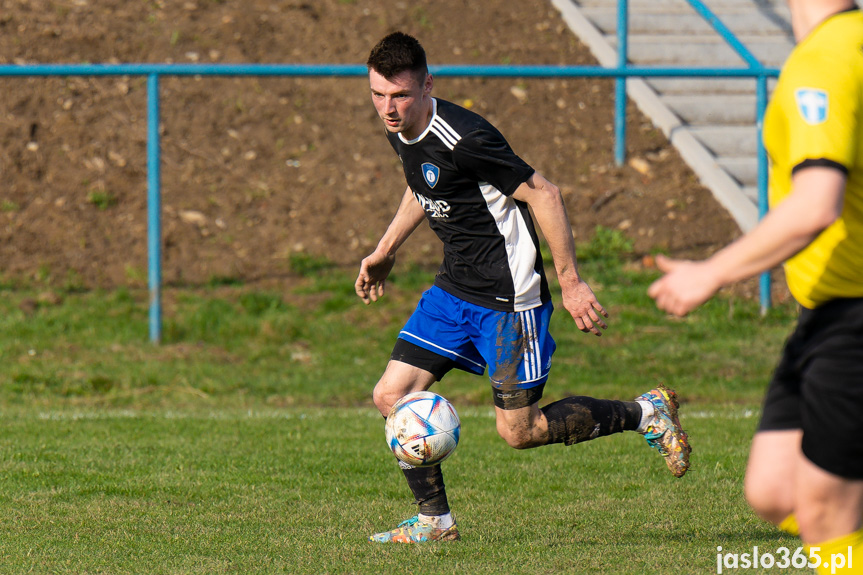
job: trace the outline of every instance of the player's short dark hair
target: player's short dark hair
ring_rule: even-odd
[[[394,32],[385,37],[372,49],[367,62],[367,67],[389,80],[406,71],[414,72],[422,83],[428,73],[426,54],[418,40],[407,34],[400,32]]]

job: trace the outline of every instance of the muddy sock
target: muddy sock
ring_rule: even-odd
[[[575,396],[551,403],[541,409],[548,421],[549,443],[563,443],[569,445],[628,430],[636,430],[641,419],[642,408],[638,403],[609,400],[580,396]]]
[[[428,524],[438,529],[449,529],[455,525],[455,521],[451,513],[447,513],[443,515],[427,515],[420,513],[418,515],[420,522]]]
[[[402,467],[403,473],[419,507],[419,513],[431,516],[448,514],[450,510],[448,504],[443,477],[440,464],[428,467]]]

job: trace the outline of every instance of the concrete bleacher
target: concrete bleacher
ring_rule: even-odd
[[[756,80],[746,78],[633,78],[627,81],[627,95],[665,134],[704,184],[731,214],[744,231],[751,229],[758,220],[757,196]],[[746,67],[745,63],[718,33],[684,0],[629,0],[628,62],[637,66]],[[784,0],[704,0],[705,4],[766,67],[780,68],[794,46],[788,10]],[[617,2],[613,0],[551,0],[570,28],[590,49],[602,66],[617,66]],[[771,79],[768,83],[768,91],[776,82]]]

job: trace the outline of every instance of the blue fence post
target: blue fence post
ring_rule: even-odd
[[[148,74],[147,90],[148,106],[147,154],[148,184],[148,279],[150,299],[149,316],[150,341],[157,344],[161,342],[161,228],[160,155],[159,116],[159,74]]]
[[[615,162],[617,166],[622,166],[625,160],[626,152],[626,75],[616,77],[615,84]],[[628,57],[628,0],[618,0],[617,27],[617,41],[618,69],[626,68]]]
[[[757,155],[758,214],[760,220],[768,213],[768,162],[767,155],[763,140],[763,126],[768,97],[767,84],[767,74],[762,74],[757,77],[756,98]],[[769,271],[761,274],[759,278],[760,306],[762,317],[771,306],[771,276]]]

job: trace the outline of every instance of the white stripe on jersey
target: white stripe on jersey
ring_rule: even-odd
[[[485,182],[480,182],[480,190],[504,240],[515,293],[514,311],[524,311],[541,305],[541,277],[534,268],[538,255],[527,225],[513,198],[506,196],[493,186]]]
[[[455,143],[448,139],[446,135],[442,131],[436,124],[434,121],[430,125],[430,131],[436,135],[447,148],[451,151],[455,148]]]
[[[435,115],[432,122],[437,124],[441,128],[443,132],[450,135],[451,139],[454,144],[458,142],[461,138],[460,134],[453,129],[444,119],[439,116]]]
[[[434,116],[430,124],[430,131],[437,135],[440,140],[446,145],[448,149],[453,150],[460,139],[460,136],[445,122],[437,116]]]

